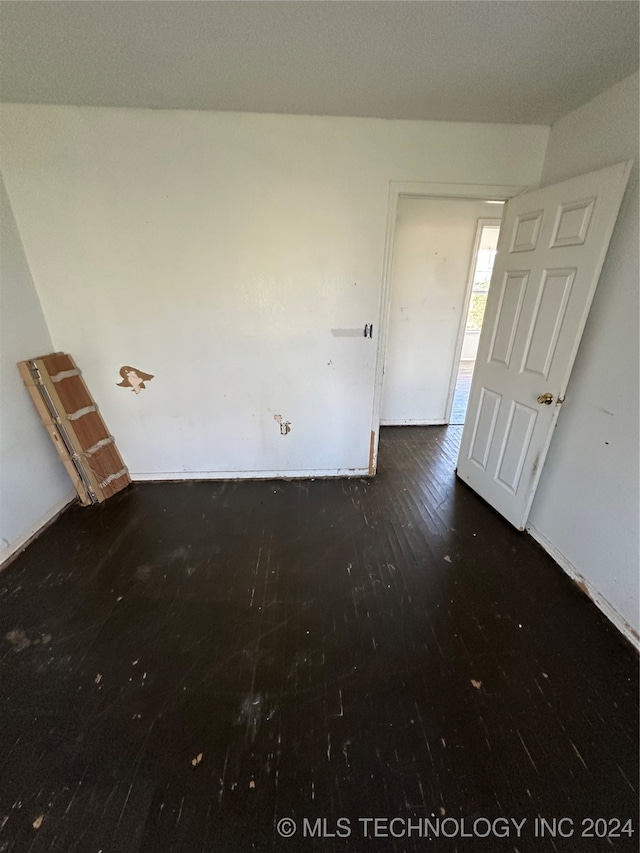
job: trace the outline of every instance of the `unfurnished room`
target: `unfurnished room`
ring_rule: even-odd
[[[612,853],[639,849],[638,689],[640,537],[639,4],[633,0],[152,0],[0,0],[0,853],[418,853]]]

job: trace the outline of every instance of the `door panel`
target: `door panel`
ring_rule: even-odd
[[[501,363],[508,368],[509,366],[519,320],[528,277],[527,272],[513,272],[507,274],[503,281],[499,299],[500,299],[489,358],[492,362]]]
[[[508,201],[485,316],[458,463],[458,475],[519,529],[524,527],[559,411],[628,178],[631,163],[623,163],[517,197]]]

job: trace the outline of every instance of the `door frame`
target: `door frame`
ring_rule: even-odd
[[[502,216],[498,217],[478,217],[473,248],[470,260],[467,283],[454,353],[454,357],[445,412],[445,424],[449,424],[453,405],[461,356],[466,330],[466,325],[472,293],[477,256],[484,226],[493,227],[502,222]],[[504,212],[504,205],[499,209]]]
[[[387,344],[391,299],[397,212],[400,197],[446,199],[489,200],[504,201],[534,188],[523,185],[509,185],[391,181],[389,185],[386,229],[383,261],[382,282],[379,313],[379,330],[376,354],[371,432],[369,475],[374,475],[377,467],[379,435]]]

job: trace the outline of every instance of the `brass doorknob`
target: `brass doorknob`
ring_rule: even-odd
[[[550,392],[537,396],[537,402],[540,404],[550,405],[553,401],[553,396]]]

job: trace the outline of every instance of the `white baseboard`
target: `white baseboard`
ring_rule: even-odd
[[[640,637],[637,631],[624,618],[589,582],[555,546],[536,528],[532,525],[527,525],[526,530],[571,578],[636,649],[640,652]]]
[[[368,468],[345,468],[343,469],[330,469],[287,471],[208,471],[154,472],[150,473],[142,472],[129,472],[132,480],[138,482],[152,481],[150,482],[204,480],[220,481],[231,480],[278,480],[365,477],[371,476]]]
[[[15,555],[26,548],[29,543],[33,540],[61,514],[76,498],[76,493],[72,491],[61,500],[57,502],[42,516],[34,523],[19,537],[4,547],[0,551],[0,570],[4,569]]]
[[[435,426],[446,425],[449,423],[445,417],[440,419],[415,419],[393,420],[380,420],[380,426]]]

